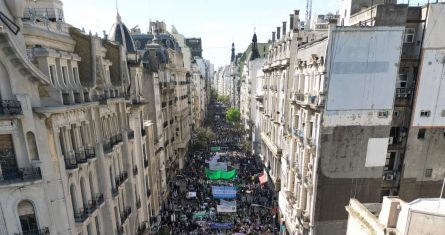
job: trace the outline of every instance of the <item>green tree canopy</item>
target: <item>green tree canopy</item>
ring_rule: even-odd
[[[238,123],[240,120],[240,118],[241,114],[239,110],[233,107],[229,108],[226,114],[226,117],[227,121],[234,123]]]

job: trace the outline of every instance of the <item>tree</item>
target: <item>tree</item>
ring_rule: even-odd
[[[241,114],[239,110],[233,107],[232,107],[227,111],[226,116],[227,121],[228,121],[234,124],[239,122],[240,120]]]
[[[240,147],[242,151],[247,155],[245,156],[251,156],[252,154],[252,146],[250,142],[248,141],[244,141],[242,142]]]
[[[216,135],[215,134],[211,129],[207,127],[208,128],[198,127],[193,134],[193,143],[192,148],[195,149],[206,149],[208,145],[209,142],[214,139]]]
[[[218,101],[226,105],[229,105],[230,101],[230,100],[229,96],[219,96],[217,97],[217,101]]]

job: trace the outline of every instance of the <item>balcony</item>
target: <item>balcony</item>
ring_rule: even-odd
[[[85,154],[85,151],[77,151],[79,152],[75,152],[75,156],[77,164],[84,164],[88,162]]]
[[[139,175],[138,174],[138,168],[139,167],[135,166],[133,168],[133,176]]]
[[[134,139],[134,130],[131,130],[127,131],[128,140],[129,139]]]
[[[121,214],[121,223],[124,224],[129,217],[131,213],[131,207],[126,207]]]
[[[119,195],[119,191],[117,187],[116,188],[112,188],[111,192],[112,190],[112,195],[113,197],[117,197]]]
[[[14,235],[50,235],[49,228],[47,227],[44,228],[36,230],[30,230],[24,231],[21,233],[14,233]]]
[[[87,159],[95,159],[96,157],[95,153],[95,149],[93,148],[86,148],[85,150],[85,154]]]
[[[103,140],[103,149],[104,153],[108,153],[112,152],[112,148],[113,148],[112,142],[110,138],[106,138],[106,136]]]
[[[128,179],[128,173],[125,171],[123,171],[117,178],[116,176],[115,183],[116,181],[116,186],[119,187]]]
[[[0,177],[0,185],[16,183],[33,182],[33,181],[42,180],[42,176],[41,171],[39,167],[35,167],[37,168],[19,168],[15,170],[11,170],[7,172],[6,171],[2,172],[2,174]]]
[[[144,160],[144,167],[147,168],[148,168],[149,164],[149,161],[148,160]]]
[[[74,219],[76,223],[81,223],[85,222],[88,217],[88,213],[82,208],[81,209],[80,207],[79,212],[74,212]]]
[[[119,134],[112,136],[110,140],[111,141],[111,145],[114,146],[122,142],[123,138],[122,140],[122,134]]]
[[[69,152],[65,158],[64,157],[65,165],[66,169],[69,170],[73,170],[78,168],[78,163],[75,156],[74,152]]]
[[[18,115],[22,114],[22,109],[21,104],[19,101],[13,100],[1,100],[0,103],[0,114],[5,115]]]

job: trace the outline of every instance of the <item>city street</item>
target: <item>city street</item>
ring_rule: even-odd
[[[209,108],[217,111],[210,118],[211,128],[216,135],[205,151],[191,151],[188,155],[187,164],[171,185],[172,194],[162,214],[162,224],[168,226],[171,234],[278,234],[279,228],[276,217],[278,212],[274,200],[274,193],[264,180],[260,183],[259,178],[262,174],[262,167],[256,160],[254,156],[246,156],[240,149],[239,144],[243,135],[237,131],[228,123],[223,115],[219,115],[218,111],[224,114],[226,109],[218,103],[212,102]],[[267,180],[266,176],[261,178]]]

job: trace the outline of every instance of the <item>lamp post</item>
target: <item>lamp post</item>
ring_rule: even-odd
[[[273,208],[258,204],[253,203],[255,204],[251,204],[252,207],[260,207],[268,209],[272,211],[275,209]],[[273,217],[272,232],[274,235],[275,233],[275,220],[276,216],[274,211]]]

